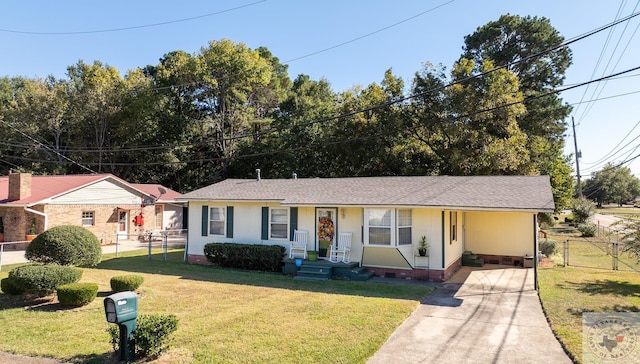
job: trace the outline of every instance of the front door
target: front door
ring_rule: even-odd
[[[119,210],[118,213],[118,239],[122,239],[124,240],[128,239],[128,224],[129,214],[127,210]]]
[[[329,258],[330,251],[330,247],[335,244],[335,236],[337,225],[337,208],[316,208],[316,220],[317,224],[316,235],[316,240],[319,251],[319,258]]]

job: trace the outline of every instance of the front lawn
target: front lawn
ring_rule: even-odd
[[[103,307],[103,298],[110,294],[109,279],[126,271],[142,275],[145,280],[139,291],[139,314],[174,314],[179,318],[178,330],[170,340],[169,361],[205,363],[215,362],[344,363],[364,363],[430,292],[430,288],[422,286],[339,281],[299,281],[283,275],[217,269],[169,261],[148,260],[144,252],[121,254],[120,259],[108,255],[96,269],[84,269],[82,281],[99,283],[99,297],[87,306],[75,309],[60,307],[56,301],[24,301],[13,296],[0,294],[0,351],[27,355],[52,357],[68,361],[101,363],[113,361]],[[183,250],[169,252],[170,258],[181,257]],[[4,267],[0,279],[7,276]]]

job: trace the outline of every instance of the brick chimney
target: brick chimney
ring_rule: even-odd
[[[9,183],[8,200],[10,201],[19,200],[31,196],[32,179],[32,175],[28,173],[9,173]]]

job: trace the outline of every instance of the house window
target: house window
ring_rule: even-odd
[[[450,211],[450,223],[451,231],[450,240],[450,244],[451,244],[456,241],[457,241],[457,212],[453,211]]]
[[[270,211],[270,238],[279,239],[288,239],[288,209],[278,208],[271,208]]]
[[[397,211],[398,239],[398,245],[412,245],[412,215],[411,210],[405,209]]]
[[[408,209],[367,209],[365,212],[365,236],[366,244],[384,246],[391,246],[412,245],[412,210]]]
[[[94,211],[83,211],[82,214],[82,226],[94,226],[95,222],[94,213]]]
[[[209,235],[220,235],[225,236],[225,207],[210,207],[209,216]]]
[[[391,209],[370,209],[368,215],[368,228],[369,236],[368,243],[372,245],[391,245],[392,211]]]

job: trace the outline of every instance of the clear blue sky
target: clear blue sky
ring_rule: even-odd
[[[265,46],[284,63],[288,64],[291,79],[302,73],[314,79],[327,78],[335,91],[343,91],[355,85],[365,86],[382,80],[385,70],[392,68],[395,75],[403,77],[408,87],[415,72],[420,70],[424,62],[445,65],[448,70],[461,53],[464,36],[473,33],[476,28],[507,13],[549,18],[553,26],[568,40],[640,10],[639,1],[526,1],[424,0],[420,1],[344,0],[303,1],[293,0],[165,1],[42,1],[4,0],[0,25],[0,76],[44,77],[50,74],[61,78],[65,76],[66,68],[80,60],[87,62],[100,61],[116,67],[123,74],[130,69],[156,63],[163,54],[176,50],[195,53],[210,40],[228,39],[245,43],[251,48]],[[565,102],[574,105],[579,147],[582,151],[581,174],[587,176],[608,161],[620,162],[640,154],[640,126],[631,131],[640,120],[640,92],[640,71],[634,71],[625,77],[566,92],[561,95]],[[640,16],[628,22],[572,45],[573,63],[567,74],[565,85],[570,85],[640,66]],[[573,135],[569,127],[566,154],[573,153]],[[640,178],[640,157],[628,165]],[[603,99],[592,103],[583,103],[593,99]],[[619,153],[609,153],[622,148]]]

